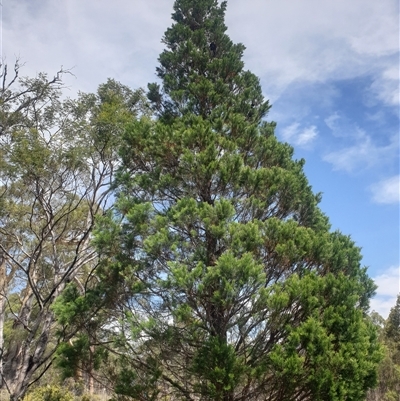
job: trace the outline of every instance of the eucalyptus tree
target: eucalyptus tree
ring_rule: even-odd
[[[270,105],[263,97],[259,79],[244,67],[242,58],[245,47],[230,40],[224,20],[227,3],[214,0],[175,0],[173,23],[162,38],[166,48],[159,57],[158,83],[149,84],[148,96],[155,116],[128,124],[120,152],[123,164],[117,176],[118,197],[115,215],[123,221],[119,232],[115,222],[99,230],[97,238],[102,257],[129,279],[131,294],[126,305],[126,317],[121,326],[121,373],[116,385],[116,392],[137,399],[171,399],[228,401],[251,400],[363,400],[367,390],[376,381],[376,366],[380,353],[374,329],[366,315],[375,286],[361,265],[360,250],[348,236],[330,230],[328,219],[318,208],[320,195],[314,194],[303,171],[304,160],[294,160],[292,147],[279,142],[274,134],[275,123],[265,121]]]
[[[0,137],[10,133],[10,130],[22,124],[26,126],[33,123],[32,114],[36,108],[42,107],[44,103],[50,100],[55,93],[63,87],[62,76],[71,72],[68,70],[63,70],[62,66],[53,78],[49,78],[47,74],[41,73],[34,78],[21,77],[20,74],[23,65],[17,58],[11,72],[8,64],[0,59]]]
[[[29,126],[33,124],[31,117],[35,112],[35,109],[43,106],[62,85],[62,75],[66,72],[61,68],[51,80],[44,74],[40,74],[35,78],[20,78],[21,63],[17,58],[11,72],[8,65],[2,60],[0,62],[0,138],[1,142],[0,151],[0,174],[1,179],[0,206],[4,208],[4,197],[6,192],[8,180],[6,170],[11,138],[10,133],[22,125]],[[3,379],[4,329],[4,320],[6,311],[8,282],[11,281],[7,273],[6,256],[1,247],[0,250],[0,363],[0,387],[4,384]]]
[[[378,382],[377,386],[369,391],[366,401],[396,401],[400,392],[400,293],[397,298],[396,303],[391,309],[388,317],[386,320],[376,312],[372,312],[371,317],[374,322],[377,326],[379,331],[379,339],[382,345],[383,353],[383,358],[379,365],[378,372]]]
[[[90,242],[96,217],[104,214],[110,207],[112,202],[110,186],[118,160],[116,149],[122,127],[137,116],[140,91],[135,93],[112,79],[100,86],[97,94],[81,94],[78,100],[62,99],[62,91],[56,86],[44,74],[35,79],[24,79],[19,87],[16,80],[2,92],[3,109],[1,116],[2,135],[1,139],[2,158],[1,172],[0,248],[2,255],[1,294],[7,305],[2,312],[7,314],[9,329],[2,345],[3,384],[10,393],[11,400],[20,399],[32,383],[40,379],[51,364],[60,341],[67,341],[75,332],[56,331],[53,306],[68,283],[74,282],[82,293],[88,281],[98,279],[94,272],[98,263],[98,254]],[[33,98],[27,87],[35,90],[39,95]]]

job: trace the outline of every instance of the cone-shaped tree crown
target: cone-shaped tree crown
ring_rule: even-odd
[[[219,3],[215,0],[177,0],[175,4],[172,16],[174,23],[166,32],[163,41],[167,48],[161,54],[159,58],[160,65],[157,69],[157,74],[163,84],[163,95],[157,84],[149,84],[149,98],[158,112],[162,115],[168,115],[181,116],[189,112],[208,118],[226,116],[228,112],[243,114],[248,121],[259,123],[266,114],[269,107],[268,102],[264,101],[259,80],[253,73],[244,70],[244,65],[242,58],[245,46],[241,44],[234,44],[226,33],[226,27],[224,21],[226,2]]]
[[[360,265],[360,252],[348,236],[329,232],[328,220],[318,208],[319,196],[314,194],[303,171],[304,160],[294,161],[292,147],[278,141],[274,134],[275,124],[263,121],[270,105],[264,100],[258,78],[244,69],[242,44],[234,44],[227,35],[224,20],[226,3],[213,0],[175,0],[173,23],[164,36],[165,50],[161,53],[157,70],[160,84],[150,84],[148,96],[156,113],[155,118],[140,120],[127,129],[121,153],[123,160],[119,178],[120,192],[118,207],[125,218],[122,255],[133,268],[133,275],[148,291],[137,295],[139,311],[131,316],[136,332],[145,332],[148,339],[132,358],[132,364],[151,384],[145,391],[167,389],[165,395],[176,399],[225,401],[348,400],[361,401],[374,379],[374,367],[377,357],[373,331],[363,316],[375,287]],[[143,355],[155,356],[155,364],[143,362]]]

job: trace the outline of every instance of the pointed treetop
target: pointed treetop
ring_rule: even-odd
[[[224,19],[227,2],[223,1],[219,7],[217,0],[176,0],[174,6],[174,12],[172,15],[172,19],[178,23],[186,24],[191,27],[192,30],[200,29],[206,21],[214,19],[217,17]],[[226,31],[226,27],[224,24],[220,26]]]
[[[259,80],[253,73],[244,70],[244,65],[242,58],[245,46],[241,44],[233,44],[226,32],[227,28],[224,21],[226,6],[225,1],[220,4],[215,0],[176,0],[174,6],[175,12],[171,15],[174,22],[167,30],[162,41],[167,46],[159,58],[160,65],[157,69],[157,75],[162,81],[162,91],[158,84],[149,84],[149,91],[148,96],[159,116],[180,116],[190,113],[207,118],[220,117],[228,112],[243,114],[248,121],[258,124],[268,111],[269,107],[268,102],[264,101]]]

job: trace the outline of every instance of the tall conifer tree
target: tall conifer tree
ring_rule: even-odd
[[[118,238],[118,253],[110,240],[110,233],[99,234],[98,243],[135,282],[127,316],[131,329],[126,339],[125,368],[116,391],[137,399],[161,399],[169,394],[171,399],[231,401],[246,400],[363,400],[366,390],[375,382],[375,366],[379,356],[374,332],[364,315],[375,287],[360,264],[360,252],[348,236],[330,230],[328,221],[318,208],[319,196],[314,194],[303,172],[304,160],[294,161],[291,146],[278,142],[274,134],[275,123],[264,122],[270,105],[264,100],[258,78],[244,69],[242,44],[232,44],[223,21],[227,3],[214,0],[175,0],[172,22],[163,39],[166,48],[160,55],[157,72],[162,84],[149,84],[149,96],[156,118],[139,120],[128,127],[121,152],[123,163],[118,180],[119,190],[117,208],[125,220]]]

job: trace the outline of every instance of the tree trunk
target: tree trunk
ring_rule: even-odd
[[[41,368],[45,369],[51,362],[51,357],[55,351],[55,347],[49,350],[49,337],[55,320],[53,313],[46,305],[40,312],[36,325],[31,328],[29,334],[26,339],[19,343],[15,343],[8,351],[7,356],[7,364],[5,367],[5,378],[10,394],[10,401],[19,400],[23,397],[34,379],[33,375]],[[20,327],[22,330],[27,328]]]
[[[5,257],[2,252],[0,255],[0,388],[4,387],[3,386],[3,356],[4,338],[3,334],[4,328],[5,311],[6,281],[6,262]]]

